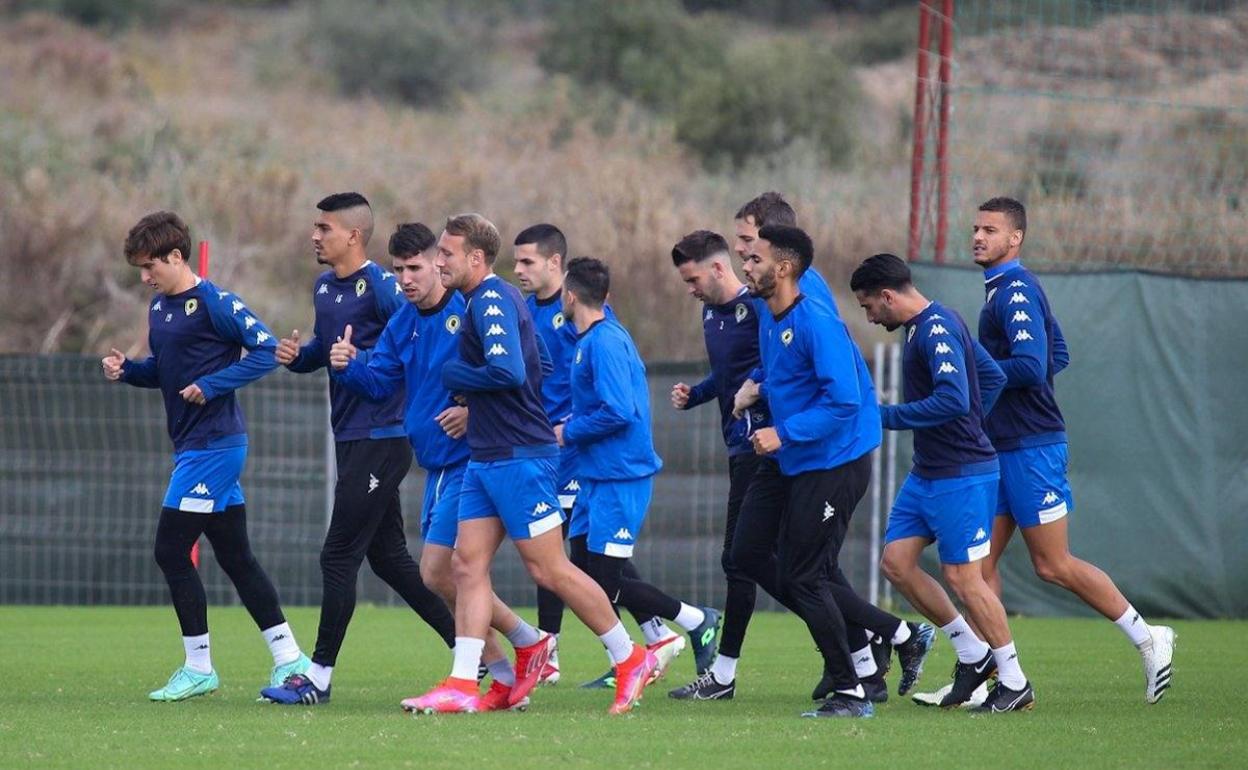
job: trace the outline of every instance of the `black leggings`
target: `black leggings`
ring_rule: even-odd
[[[656,617],[674,619],[680,608],[680,602],[667,596],[641,579],[638,571],[629,559],[610,557],[589,552],[586,535],[570,538],[572,562],[589,575],[602,587],[618,613],[620,606],[628,610],[638,625],[643,625]]]
[[[727,586],[722,634],[718,650],[720,654],[733,658],[739,658],[748,626],[755,608],[757,585],[732,559],[733,543],[743,501],[761,458],[752,452],[729,457],[729,490],[726,521],[721,558],[721,565],[725,574]]]
[[[166,579],[183,636],[196,636],[208,633],[206,593],[198,572],[190,560],[191,548],[202,534],[210,541],[217,562],[234,585],[242,602],[260,629],[264,630],[285,622],[276,590],[252,552],[247,534],[245,505],[228,506],[222,513],[189,513],[166,507],[162,509],[156,533],[154,552],[155,559]]]

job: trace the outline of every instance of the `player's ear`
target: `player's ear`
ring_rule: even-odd
[[[185,262],[185,257],[178,248],[174,248],[165,256],[164,261],[170,264],[177,264],[172,261],[176,258],[179,262]]]

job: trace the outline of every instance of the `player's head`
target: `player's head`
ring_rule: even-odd
[[[160,293],[170,293],[185,280],[190,267],[187,261],[190,253],[191,241],[188,227],[175,212],[161,211],[146,215],[130,229],[124,244],[124,254],[130,264],[139,268],[142,281]]]
[[[780,285],[791,284],[795,286],[799,278],[809,267],[813,260],[813,244],[808,234],[794,226],[769,224],[761,228],[745,259],[744,269],[751,294],[764,299],[772,297]]]
[[[979,205],[973,226],[972,241],[973,259],[980,266],[987,269],[1016,258],[1024,240],[1027,226],[1025,206],[1020,202],[1010,197],[995,197]]]
[[[405,223],[398,226],[389,239],[388,249],[392,259],[394,273],[407,300],[422,307],[431,306],[440,300],[445,290],[441,283],[439,274],[434,265],[436,254],[436,238],[427,226],[421,223]]]
[[[353,256],[361,258],[374,229],[374,220],[370,204],[364,196],[355,192],[345,192],[327,196],[316,204],[318,211],[314,224],[312,240],[317,260],[320,264],[335,265]]]
[[[466,213],[449,217],[438,240],[435,264],[440,273],[442,284],[451,289],[471,290],[490,273],[501,246],[501,237],[495,225],[478,213]]]
[[[910,270],[906,262],[893,254],[881,253],[864,260],[852,275],[850,286],[870,323],[882,325],[890,331],[894,330],[913,315],[904,300],[915,292]]]
[[[779,192],[768,191],[745,203],[736,214],[734,220],[735,232],[734,251],[739,258],[744,259],[750,251],[751,244],[758,236],[758,232],[761,227],[772,224],[797,227],[797,220],[795,211]]]
[[[600,260],[590,257],[582,256],[571,259],[568,263],[567,271],[563,278],[563,293],[562,300],[565,314],[571,313],[576,317],[578,308],[584,308],[591,311],[601,310],[606,302],[610,286],[610,275],[608,267]]]
[[[565,268],[567,241],[562,231],[551,223],[534,224],[520,232],[514,241],[515,274],[521,290],[534,293],[540,298],[546,299],[559,288]]]
[[[731,294],[740,287],[729,261],[729,247],[725,239],[717,233],[706,230],[697,230],[685,236],[673,247],[671,254],[673,262],[690,294],[702,302],[710,304],[723,304],[732,299]]]

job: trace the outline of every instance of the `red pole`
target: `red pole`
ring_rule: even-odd
[[[198,273],[200,277],[206,279],[208,275],[209,249],[209,245],[208,241],[200,241],[198,245]],[[191,547],[190,558],[194,567],[198,568],[200,561],[200,548],[198,540]]]
[[[948,231],[948,189],[949,185],[948,154],[949,86],[951,79],[951,61],[953,45],[953,22],[954,4],[953,0],[943,0],[941,24],[939,78],[939,120],[937,138],[938,192],[937,209],[937,226],[935,250],[935,263],[944,263]]]
[[[921,241],[922,219],[922,183],[927,125],[926,102],[930,37],[930,14],[927,0],[920,0],[915,101],[911,177],[908,258],[912,262],[918,259]]]

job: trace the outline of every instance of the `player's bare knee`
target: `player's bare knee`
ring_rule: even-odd
[[[1046,582],[1064,587],[1069,581],[1069,577],[1075,563],[1068,557],[1055,559],[1045,558],[1033,559],[1033,566],[1037,577]]]
[[[886,550],[880,562],[880,567],[888,580],[895,584],[903,584],[907,582],[914,566],[905,560]]]

